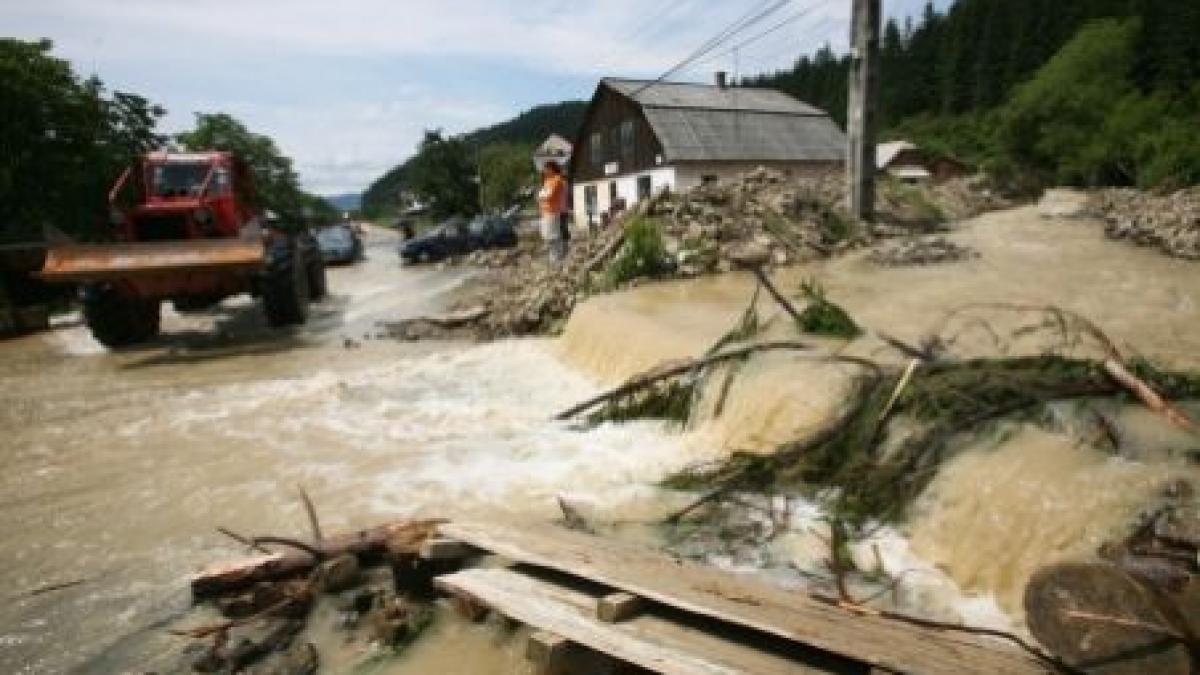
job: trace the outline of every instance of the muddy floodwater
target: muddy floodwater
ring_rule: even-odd
[[[267,330],[249,300],[233,300],[200,315],[165,314],[163,337],[147,347],[110,354],[68,317],[49,333],[0,343],[0,539],[0,593],[0,673],[103,672],[165,668],[181,644],[162,630],[187,609],[186,576],[208,562],[245,553],[213,529],[220,525],[244,534],[305,535],[306,521],[296,490],[302,484],[318,506],[326,532],[418,515],[547,521],[557,516],[558,494],[614,523],[648,523],[683,502],[653,486],[673,470],[738,449],[764,449],[817,423],[835,404],[848,375],[835,369],[799,371],[787,360],[761,362],[732,392],[724,415],[680,434],[652,421],[605,426],[583,433],[547,420],[556,412],[659,360],[696,355],[729,327],[750,295],[750,281],[737,275],[595,298],[579,308],[562,338],[506,341],[488,345],[404,344],[372,339],[375,321],[415,316],[442,308],[467,271],[400,268],[390,233],[372,230],[365,263],[331,270],[332,297],[319,305],[309,326],[291,333]],[[1183,464],[1101,456],[1030,428],[962,455],[933,486],[908,529],[887,532],[885,557],[924,572],[918,605],[952,607],[976,622],[1004,624],[1021,578],[1052,555],[1087,551],[1169,478],[1193,475]],[[914,340],[954,304],[998,301],[1056,303],[1085,312],[1124,344],[1176,366],[1200,366],[1200,266],[1106,241],[1096,224],[1042,220],[1032,208],[981,218],[954,236],[981,251],[980,259],[945,267],[880,271],[856,256],[780,276],[790,289],[801,276],[815,273],[860,322]],[[487,626],[470,626],[446,619],[401,659],[376,672],[514,673],[522,670],[519,639]],[[1045,515],[1031,495],[1062,512],[1079,491],[1095,491],[1078,518],[1062,517],[1034,543],[1021,532]],[[773,543],[775,558],[819,559],[811,539],[795,533]],[[1187,442],[1158,429],[1156,420],[1129,412],[1146,448]],[[77,581],[68,588],[33,594],[38,588]]]
[[[550,518],[558,492],[593,495],[635,494],[649,480],[679,463],[678,442],[649,423],[582,434],[546,422],[553,412],[595,392],[596,384],[558,361],[541,341],[531,340],[483,346],[411,345],[368,339],[375,321],[435,311],[464,276],[464,272],[400,269],[390,236],[375,232],[364,264],[331,270],[332,293],[308,328],[284,336],[265,328],[250,301],[231,300],[206,316],[165,315],[163,338],[145,348],[110,354],[93,343],[85,328],[67,323],[51,333],[0,344],[2,452],[0,586],[11,599],[0,607],[0,672],[102,671],[138,667],[152,652],[181,646],[160,636],[163,626],[187,606],[185,576],[211,561],[245,554],[214,531],[218,524],[243,533],[304,534],[305,522],[295,487],[303,484],[319,507],[326,531],[344,530],[420,513]],[[32,596],[34,588],[78,580],[78,586]]]

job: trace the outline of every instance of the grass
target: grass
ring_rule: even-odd
[[[625,230],[626,241],[620,252],[608,265],[605,275],[607,285],[612,288],[617,288],[637,278],[656,277],[668,272],[670,265],[659,223],[654,219],[646,217],[637,217],[627,224]]]

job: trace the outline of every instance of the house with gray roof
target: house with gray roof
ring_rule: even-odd
[[[678,191],[709,182],[729,180],[760,165],[792,172],[825,171],[843,166],[847,142],[843,132],[825,112],[776,90],[728,85],[720,73],[714,85],[605,78],[599,84],[576,137],[570,164],[575,221],[581,225],[594,221],[614,207],[629,206],[663,189]]]

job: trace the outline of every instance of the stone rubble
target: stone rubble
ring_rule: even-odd
[[[1132,189],[1113,189],[1097,191],[1090,196],[1089,209],[1091,214],[1106,221],[1106,235],[1112,239],[1129,241],[1137,245],[1155,248],[1171,256],[1200,261],[1200,187],[1193,187],[1167,195],[1157,195]]]
[[[664,260],[665,278],[686,278],[731,271],[752,250],[754,258],[764,257],[768,267],[802,263],[869,246],[879,239],[942,231],[946,223],[1010,205],[972,179],[961,179],[938,185],[910,186],[884,180],[880,184],[877,222],[865,229],[853,224],[843,206],[845,178],[841,171],[796,176],[760,167],[734,180],[696,187],[683,193],[662,195],[639,207],[659,222],[668,259]],[[484,269],[450,313],[475,312],[471,321],[458,323],[435,317],[382,324],[378,337],[405,340],[450,339],[484,339],[553,333],[560,329],[578,300],[607,286],[603,269],[619,249],[611,246],[621,234],[622,218],[590,234],[578,234],[571,240],[568,258],[556,269],[546,262],[544,246],[534,237],[511,249],[476,252],[450,260],[447,264]]]
[[[869,262],[886,267],[901,267],[959,262],[977,258],[981,255],[972,248],[958,244],[944,237],[938,236],[930,236],[895,241],[884,244],[873,250],[868,256]]]

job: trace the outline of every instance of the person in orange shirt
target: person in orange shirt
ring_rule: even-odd
[[[560,215],[566,212],[567,196],[567,185],[560,165],[554,161],[549,161],[543,166],[542,176],[543,180],[541,189],[538,194],[540,217],[540,232],[548,247],[551,264],[560,264],[566,253],[566,242],[559,225]]]

